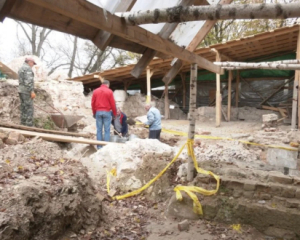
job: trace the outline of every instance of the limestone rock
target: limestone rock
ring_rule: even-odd
[[[184,193],[182,193],[183,197],[183,201],[179,201],[176,199],[176,195],[174,193],[170,200],[166,210],[166,215],[168,216],[177,217],[183,219],[196,220],[200,218],[200,215],[196,214],[193,210],[193,202],[191,198]]]
[[[264,123],[271,123],[278,120],[278,116],[275,114],[266,114],[262,116],[263,122]]]
[[[4,141],[7,139],[8,135],[6,132],[0,132],[0,139]]]

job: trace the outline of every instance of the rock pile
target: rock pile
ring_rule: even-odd
[[[262,126],[263,129],[268,128],[276,128],[278,124],[278,115],[273,113],[271,114],[266,114],[262,116],[263,125]]]
[[[146,96],[137,92],[135,95],[129,96],[127,98],[127,94],[123,91],[121,90],[117,90],[114,92],[114,96],[117,104],[128,116],[133,118],[138,116],[145,115],[146,113],[144,107],[144,106],[146,102]],[[170,118],[173,119],[187,119],[186,115],[179,107],[175,102],[170,101],[170,105],[174,105],[174,109],[170,109]],[[154,96],[152,96],[152,100],[155,104],[155,107],[159,109],[162,115],[164,115],[165,110],[165,106],[164,99],[160,99]]]
[[[270,110],[265,110],[257,109],[253,107],[242,107],[236,108],[232,107],[231,110],[231,120],[236,121],[236,120],[249,121],[260,121],[263,115],[267,114],[271,114],[274,112]],[[203,121],[211,121],[215,119],[215,107],[210,107],[204,106],[206,107],[201,107],[197,109],[198,116],[198,120]]]
[[[110,144],[105,146],[87,159],[83,160],[83,164],[90,170],[90,176],[97,182],[101,182],[106,183],[106,173],[115,168],[117,172],[117,176],[110,186],[115,189],[119,189],[123,191],[133,190],[139,188],[149,180],[154,177],[155,172],[159,172],[167,165],[168,161],[174,157],[175,149],[166,144],[162,143],[157,140],[149,139],[134,139],[133,141],[129,141],[124,144]],[[151,168],[155,168],[154,173],[148,170]],[[142,167],[145,170],[141,171]],[[148,172],[150,176],[147,175]]]

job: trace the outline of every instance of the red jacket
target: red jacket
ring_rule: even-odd
[[[114,116],[116,116],[116,106],[112,90],[109,89],[106,85],[102,84],[100,87],[95,90],[94,90],[92,98],[91,105],[93,113],[93,115],[95,115],[97,111],[103,111],[110,112],[108,111],[112,110]]]

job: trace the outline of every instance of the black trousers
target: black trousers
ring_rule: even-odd
[[[149,139],[156,139],[160,140],[160,137],[161,129],[159,130],[149,130]]]

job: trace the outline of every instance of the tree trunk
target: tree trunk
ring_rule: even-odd
[[[197,91],[197,71],[198,69],[197,64],[191,64],[190,84],[190,94],[189,113],[189,125],[188,138],[189,140],[193,140],[195,135],[196,113]],[[188,157],[188,162],[187,179],[188,181],[192,181],[194,176],[194,165],[193,160],[191,156]]]
[[[300,70],[300,64],[279,63],[268,62],[254,63],[234,62],[214,62],[214,64],[220,66],[224,69],[232,70],[245,69],[271,69],[290,70]]]
[[[74,40],[73,51],[72,56],[70,64],[69,72],[68,75],[70,79],[72,77],[72,73],[74,68],[75,63],[75,59],[77,51],[77,39],[79,38],[75,37],[74,36]]]
[[[121,14],[121,17],[125,20],[128,25],[136,25],[167,22],[171,23],[174,22],[182,22],[204,20],[215,20],[238,19],[283,19],[300,17],[300,4],[298,3],[278,4],[245,4],[223,5],[197,6],[185,7],[179,6],[171,8],[149,10],[134,12],[126,12]]]

